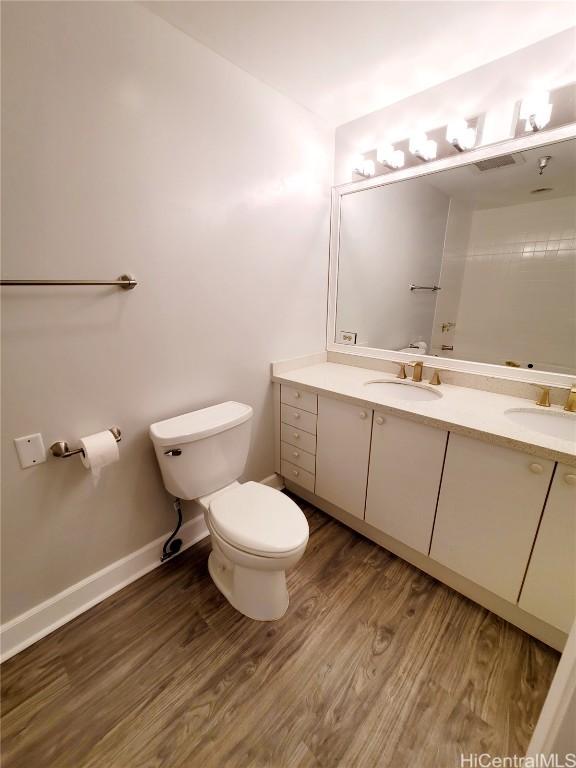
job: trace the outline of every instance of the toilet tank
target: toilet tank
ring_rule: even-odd
[[[248,405],[232,401],[220,404],[155,423],[150,426],[150,436],[154,445],[165,486],[170,493],[181,499],[195,499],[220,489],[238,479],[245,468],[249,447],[253,409]]]

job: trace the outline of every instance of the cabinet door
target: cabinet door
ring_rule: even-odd
[[[447,439],[447,432],[394,416],[375,413],[371,447],[365,520],[387,534],[428,555]]]
[[[360,518],[364,517],[372,419],[373,411],[330,398],[318,397],[318,404],[316,474],[316,494],[346,511]]]
[[[558,464],[535,543],[519,602],[521,608],[565,632],[569,632],[576,613],[576,468]]]
[[[549,485],[554,463],[549,460],[532,457],[526,453],[486,443],[451,433],[449,438],[432,542],[431,557],[451,569],[511,602],[517,601]]]

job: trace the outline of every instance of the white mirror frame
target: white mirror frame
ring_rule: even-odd
[[[427,355],[418,355],[383,349],[335,343],[337,304],[338,255],[340,232],[341,202],[345,195],[466,165],[483,160],[576,138],[576,122],[558,128],[530,134],[494,144],[479,147],[458,155],[370,178],[333,187],[331,215],[327,327],[327,350],[348,355],[383,359],[408,363],[415,358],[421,360],[426,365],[436,368],[544,384],[561,387],[571,386],[576,379],[576,375],[509,367],[497,364],[492,364]]]

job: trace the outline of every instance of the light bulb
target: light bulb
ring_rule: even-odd
[[[358,155],[353,158],[352,165],[352,171],[357,174],[361,175],[365,177],[370,177],[374,176],[375,172],[375,165],[373,161],[366,159],[361,155]]]
[[[544,91],[540,92],[536,92],[523,99],[520,110],[519,118],[525,121],[525,131],[535,131],[540,130],[546,126],[550,121],[552,110],[552,105],[549,101],[549,92]]]
[[[415,155],[427,140],[426,133],[421,132],[411,136],[409,142],[409,152]]]
[[[395,150],[393,146],[388,144],[378,146],[377,151],[377,161],[393,170],[401,168],[404,166],[405,160],[404,152],[401,150]]]
[[[550,122],[552,110],[552,104],[547,104],[541,106],[536,112],[529,117],[525,124],[525,130],[530,130],[537,131],[542,129]]]
[[[466,120],[462,119],[457,119],[448,123],[446,133],[446,140],[451,143],[454,143],[458,138],[461,133],[468,128],[468,124]]]
[[[446,134],[446,138],[454,147],[460,151],[471,149],[476,144],[476,130],[468,125],[467,121],[463,119],[458,119],[448,124]]]
[[[374,176],[375,172],[375,165],[373,160],[365,160],[363,166],[363,175],[369,177]]]
[[[431,160],[435,158],[437,154],[437,143],[433,140],[429,139],[425,133],[421,132],[412,136],[409,143],[409,149],[412,154],[423,160]]]

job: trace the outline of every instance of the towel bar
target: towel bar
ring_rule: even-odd
[[[123,274],[116,280],[109,281],[87,280],[0,280],[0,286],[116,286],[126,290],[130,290],[136,287],[138,283],[132,275]]]

